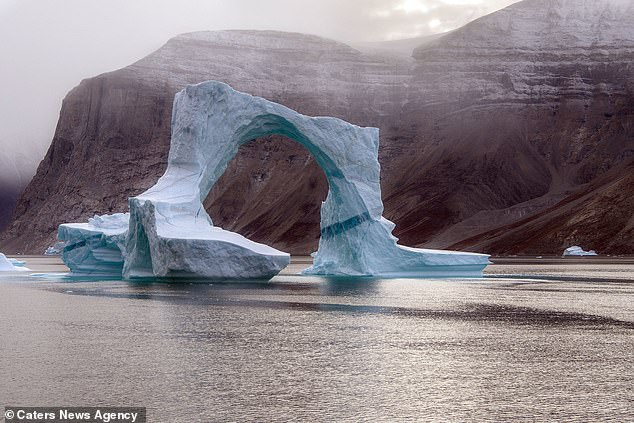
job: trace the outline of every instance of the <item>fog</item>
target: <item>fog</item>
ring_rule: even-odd
[[[379,41],[407,38],[442,32],[456,28],[478,17],[509,5],[516,0],[232,0],[0,0],[0,146],[0,166],[8,161],[20,163],[21,180],[28,180],[51,142],[63,96],[84,78],[126,66],[158,48],[171,37],[179,33],[201,30],[236,29],[269,29],[310,33],[348,42]],[[0,178],[9,171],[0,168]],[[18,155],[21,161],[13,160]]]

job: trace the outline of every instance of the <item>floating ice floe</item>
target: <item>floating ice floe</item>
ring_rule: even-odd
[[[0,253],[0,271],[8,272],[15,271],[27,271],[31,270],[25,267],[25,262],[17,259],[8,258],[2,253]]]
[[[564,251],[563,256],[597,256],[598,254],[593,250],[588,251],[584,251],[581,247],[577,246],[571,246]]]
[[[488,255],[471,253],[401,247],[392,233],[395,225],[383,217],[378,156],[379,132],[377,128],[363,128],[333,117],[307,117],[279,104],[236,91],[224,83],[210,81],[187,87],[176,95],[173,108],[171,145],[166,172],[152,188],[129,200],[130,215],[96,216],[86,224],[64,224],[59,227],[59,238],[66,242],[62,257],[73,273],[87,274],[122,275],[127,279],[151,277],[225,279],[270,279],[290,263],[290,255],[215,226],[203,207],[203,201],[242,145],[254,139],[273,134],[283,135],[299,142],[312,154],[326,175],[330,189],[321,209],[321,236],[313,265],[302,273],[317,275],[405,277],[477,277],[489,263]]]
[[[61,255],[65,246],[65,243],[60,241],[61,242],[57,242],[50,246],[44,251],[44,255],[49,256],[56,256]]]

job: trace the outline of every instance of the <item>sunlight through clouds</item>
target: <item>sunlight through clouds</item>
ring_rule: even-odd
[[[382,39],[392,40],[424,36],[448,31],[458,28],[479,17],[488,14],[517,2],[519,0],[383,0],[377,0],[372,3],[376,6],[368,15],[376,21],[373,27],[384,33]],[[379,41],[378,35],[375,41]]]
[[[454,6],[467,6],[482,5],[488,3],[502,3],[500,2],[481,0],[401,0],[394,8],[394,10],[401,11],[408,13],[420,13],[424,14],[430,12],[430,10],[436,9],[446,5]]]
[[[413,12],[421,13],[425,13],[429,12],[429,8],[424,1],[420,0],[405,0],[394,8],[396,10],[401,10],[407,13],[415,13]]]
[[[430,20],[428,24],[429,28],[433,30],[441,26],[442,22],[441,23],[440,19],[435,18],[431,20]]]
[[[445,4],[452,5],[474,5],[485,4],[488,2],[485,0],[443,0],[441,1]]]

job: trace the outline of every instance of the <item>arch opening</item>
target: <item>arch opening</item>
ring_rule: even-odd
[[[270,135],[249,141],[241,145],[236,155],[229,163],[225,171],[203,201],[203,205],[215,225],[227,230],[234,231],[254,241],[267,244],[293,255],[308,255],[317,250],[320,233],[320,207],[328,192],[328,184],[325,174],[308,150],[293,139],[278,135]]]

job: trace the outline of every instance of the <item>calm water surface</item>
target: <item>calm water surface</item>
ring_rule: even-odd
[[[28,406],[60,405],[75,406],[120,405],[147,406],[150,422],[265,421],[355,422],[512,421],[634,422],[634,265],[498,265],[487,268],[487,277],[480,280],[332,280],[283,275],[264,285],[208,285],[133,284],[119,281],[65,282],[21,276],[0,276],[0,407],[9,404]]]

